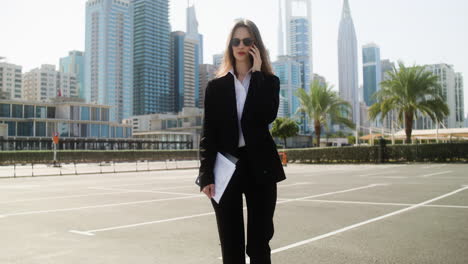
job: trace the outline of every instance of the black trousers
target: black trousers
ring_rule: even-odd
[[[251,177],[254,175],[249,175],[249,167],[255,164],[248,164],[245,148],[240,148],[236,155],[239,159],[235,172],[219,203],[212,201],[216,216],[222,252],[223,264],[245,264],[245,252],[250,258],[250,264],[271,264],[271,250],[268,242],[273,238],[274,231],[273,219],[277,198],[277,188],[276,183],[262,184],[255,184]],[[242,194],[245,194],[247,206],[247,251],[245,244],[243,206],[243,201]]]

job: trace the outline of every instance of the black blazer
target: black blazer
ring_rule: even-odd
[[[280,85],[279,78],[274,75],[265,74],[255,70],[252,74],[241,120],[241,124],[246,146],[247,155],[251,170],[249,174],[253,176],[252,183],[269,183],[281,181],[286,178],[275,144],[269,131],[268,125],[276,119],[279,103],[279,95]],[[213,170],[217,152],[235,154],[238,147],[239,133],[234,78],[233,74],[229,73],[224,76],[213,80],[208,83],[205,93],[203,127],[200,144],[200,159],[201,163],[197,183],[201,189],[206,185],[214,183]]]

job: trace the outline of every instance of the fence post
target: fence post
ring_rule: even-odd
[[[382,136],[379,140],[378,157],[378,163],[383,163],[385,162],[385,158],[386,144],[385,140]]]
[[[32,167],[32,177],[34,177],[34,163],[33,162],[31,163]]]

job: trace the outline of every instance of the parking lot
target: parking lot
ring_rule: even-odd
[[[198,169],[181,169],[173,164],[156,171],[112,172],[112,166],[105,167],[103,173],[85,174],[86,167],[91,172],[94,165],[86,165],[59,176],[0,178],[0,263],[13,264],[59,263],[166,264],[212,264],[221,264],[221,255],[214,213],[206,196],[200,194],[194,182]],[[281,264],[342,263],[468,263],[468,164],[326,165],[291,164],[285,168],[288,179],[278,185],[278,202],[275,214],[275,235],[271,243],[273,263]],[[57,174],[57,168],[44,166],[41,174]],[[0,176],[11,176],[11,167],[0,167]],[[196,162],[184,164],[191,168]],[[28,175],[26,166],[22,175]]]

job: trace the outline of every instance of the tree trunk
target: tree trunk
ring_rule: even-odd
[[[408,144],[412,143],[411,142],[412,127],[413,123],[413,116],[414,116],[412,112],[408,111],[409,112],[405,112],[405,124],[406,142]]]
[[[286,137],[283,138],[284,142],[284,147],[286,150],[287,138]]]
[[[317,147],[320,147],[320,142],[321,126],[320,121],[316,120],[314,122],[314,126],[316,137],[317,143]]]

